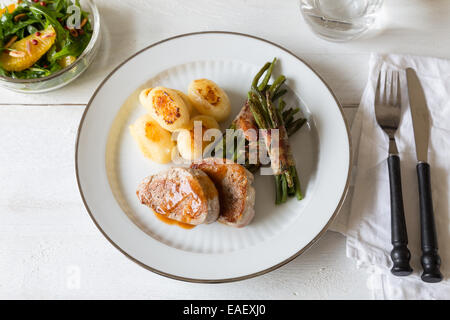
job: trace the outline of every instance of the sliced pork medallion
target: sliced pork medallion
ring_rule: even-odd
[[[253,179],[253,175],[242,166],[229,160],[216,158],[208,158],[192,164],[191,168],[201,169],[212,179],[219,193],[220,203],[220,215],[218,221],[225,224],[236,227],[243,227],[250,223],[255,213],[254,209],[255,199],[255,190],[252,185]]]
[[[199,169],[185,168],[172,168],[168,170],[145,178],[138,187],[136,193],[141,203],[149,207],[157,213],[170,219],[193,225],[198,225],[204,223],[210,223],[216,221],[219,215],[219,202],[218,191],[208,175]]]

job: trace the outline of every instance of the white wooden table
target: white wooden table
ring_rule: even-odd
[[[235,283],[207,285],[180,282],[156,275],[134,264],[109,244],[96,228],[85,211],[77,190],[74,169],[74,146],[77,127],[86,103],[102,79],[120,62],[138,50],[154,42],[177,34],[206,30],[224,30],[248,33],[279,43],[304,59],[324,77],[345,107],[346,116],[351,122],[367,78],[367,61],[371,51],[405,53],[450,58],[450,2],[446,0],[425,1],[417,0],[386,0],[379,28],[369,36],[356,41],[340,44],[331,43],[318,39],[308,30],[299,13],[297,0],[189,0],[97,0],[103,21],[103,40],[101,50],[93,66],[82,76],[69,86],[51,93],[38,95],[23,95],[0,89],[0,298],[88,298],[201,299],[363,299],[371,297],[366,285],[366,275],[355,268],[354,262],[345,257],[345,238],[329,231],[313,248],[280,269],[260,277]]]

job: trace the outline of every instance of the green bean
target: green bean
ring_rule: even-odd
[[[267,85],[270,79],[273,69],[274,66],[277,59],[275,58],[274,58],[268,69],[264,78],[260,85],[258,86],[258,90],[262,92],[265,91]]]
[[[260,108],[257,105],[258,103],[254,101],[254,100],[250,93],[248,95],[248,102],[253,115],[257,124],[259,128],[266,129],[268,126],[266,122],[265,118],[261,112]]]
[[[287,91],[287,89],[280,89],[286,80],[286,77],[282,75],[275,79],[273,83],[268,85],[270,78],[271,78],[276,58],[270,63],[266,63],[254,78],[252,84],[251,89],[248,93],[248,103],[256,123],[260,129],[275,129],[282,128],[286,130],[286,134],[290,136],[302,127],[306,120],[302,119],[294,120],[295,114],[299,112],[300,108],[292,108],[285,110],[286,105],[285,101],[281,98]],[[296,196],[299,201],[302,197],[298,175],[295,165],[290,166],[286,163],[282,163],[280,167],[282,174],[275,175],[276,204],[287,202],[287,196]],[[260,165],[251,165],[246,163],[245,166],[250,170],[256,170]],[[276,99],[280,99],[277,106],[273,106]],[[265,74],[264,78],[258,86],[260,79]],[[284,152],[290,152],[288,147]]]
[[[289,188],[292,188],[294,185],[294,179],[291,173],[288,168],[288,170],[284,172],[284,176],[286,179],[287,184]]]
[[[218,139],[211,144],[212,145],[207,147],[209,148],[205,150],[204,154],[208,153],[207,152],[216,157],[219,155],[214,152],[216,152],[215,148],[220,144],[218,143],[222,143],[222,145],[221,149],[218,149],[217,151],[222,151],[222,156],[220,157],[225,158],[226,156],[225,152],[226,150],[226,143],[225,139],[226,135],[226,130],[222,135],[221,139]],[[232,122],[229,127],[228,129],[236,130],[236,123],[234,122]]]
[[[289,116],[286,120],[285,118],[286,124],[285,122],[286,127],[290,127],[294,121],[294,120],[293,116]]]
[[[286,80],[286,78],[283,74],[276,79],[269,89],[270,95],[272,97],[273,97],[275,93]]]
[[[279,128],[280,124],[280,122],[278,116],[278,112],[277,114],[273,106],[269,97],[269,92],[267,92],[266,95],[267,103],[267,107],[268,113],[272,123],[272,127],[275,128]]]
[[[282,113],[283,119],[286,119],[286,122],[289,117],[293,117],[296,113],[298,113],[300,109],[298,108],[291,108],[287,110],[286,110]]]
[[[275,203],[277,204],[281,204],[282,193],[281,180],[281,176],[279,175],[275,175],[275,181],[276,195],[276,199]]]
[[[280,99],[278,105],[277,109],[277,113],[279,117],[283,123],[284,125],[285,123],[285,119],[282,114],[284,107],[285,109],[286,104],[284,100],[282,99]]]
[[[281,90],[280,90],[276,92],[275,93],[272,98],[273,101],[275,101],[280,98],[285,94],[287,93],[287,89],[283,89]]]
[[[270,67],[271,63],[269,62],[267,62],[260,70],[256,75],[253,80],[252,84],[252,88],[256,88],[257,90],[258,83],[261,77],[268,68]]]
[[[300,181],[299,180],[298,173],[295,167],[293,167],[294,171],[294,176],[295,190],[295,194],[298,200],[302,200],[303,199],[303,195],[301,191]]]
[[[288,188],[288,196],[291,197],[295,195],[296,191],[295,186],[295,182],[293,186]]]
[[[236,140],[236,148],[234,154],[234,162],[236,162],[237,163],[239,159],[239,152],[241,152],[241,148],[244,147],[245,149],[246,140],[241,131],[241,133],[235,138]],[[244,154],[244,160],[245,158],[245,152]]]
[[[278,105],[278,109],[280,110],[281,113],[283,111],[286,105],[285,101],[282,99],[281,98]]]
[[[287,129],[288,136],[290,136],[294,134],[296,132],[306,123],[306,119],[302,118],[296,120],[289,125],[289,128],[285,128]]]
[[[286,177],[285,175],[281,175],[281,203],[283,203],[287,201],[287,184]]]
[[[252,89],[252,93],[254,96],[256,101],[257,98],[260,106],[260,112],[263,116],[267,124],[271,124],[272,122],[268,113],[267,108],[267,102],[265,98],[262,93],[255,89]]]

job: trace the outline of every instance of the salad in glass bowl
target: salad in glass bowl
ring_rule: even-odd
[[[99,17],[97,7],[89,0],[82,1],[76,0],[49,0],[45,1],[31,0],[21,0],[10,3],[0,10],[0,85],[17,91],[34,92],[48,91],[62,86],[74,79],[86,69],[92,60],[96,52],[99,35]]]

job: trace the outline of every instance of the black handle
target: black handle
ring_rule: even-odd
[[[417,164],[418,183],[419,187],[420,211],[421,235],[421,244],[422,252],[421,261],[423,269],[423,273],[421,277],[423,281],[433,283],[441,281],[443,277],[440,271],[441,258],[438,254],[437,234],[436,233],[431,192],[430,167],[428,163],[421,162]]]
[[[401,181],[400,158],[396,155],[389,155],[388,159],[388,163],[390,187],[391,209],[391,242],[393,246],[393,250],[391,252],[391,258],[393,262],[393,266],[391,270],[391,273],[397,276],[406,276],[412,273],[412,269],[409,263],[411,256],[409,249],[407,248],[408,240],[404,212]]]

